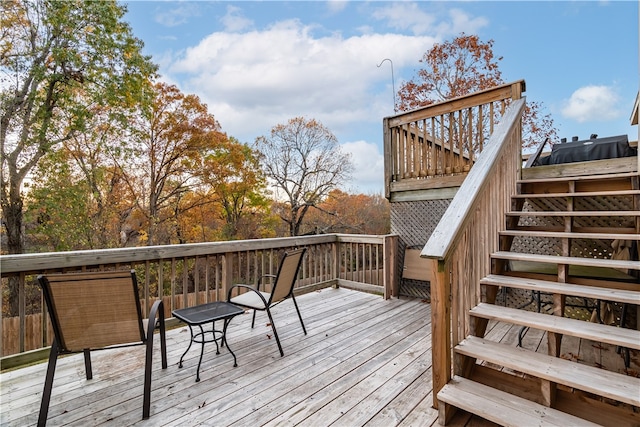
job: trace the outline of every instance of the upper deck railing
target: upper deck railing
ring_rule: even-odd
[[[515,82],[439,103],[384,119],[385,195],[389,200],[393,192],[459,186],[484,148],[510,101],[520,99],[525,89],[524,79]]]
[[[0,353],[5,356],[49,346],[52,338],[47,316],[43,316],[42,292],[36,282],[38,274],[66,271],[124,269],[136,269],[143,311],[147,314],[154,300],[163,298],[166,318],[170,318],[172,310],[207,302],[226,299],[226,293],[230,286],[237,283],[255,284],[262,274],[275,274],[284,250],[305,246],[307,250],[296,284],[297,292],[303,292],[330,286],[343,286],[381,294],[387,299],[397,292],[395,265],[397,236],[391,235],[380,236],[332,234],[299,237],[204,243],[50,253],[10,255],[0,257],[3,295],[9,295],[8,286],[17,286],[17,301],[3,300],[3,311],[8,311],[8,305],[18,306],[18,312],[11,316],[3,316],[1,324],[2,345]],[[108,301],[96,301],[98,305]]]

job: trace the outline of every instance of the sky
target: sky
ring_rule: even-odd
[[[392,1],[168,1],[121,1],[129,9],[124,18],[131,26],[135,36],[144,42],[144,51],[159,67],[160,80],[177,86],[183,93],[197,95],[221,125],[223,131],[242,142],[252,144],[258,136],[268,136],[272,127],[297,116],[318,120],[335,134],[343,150],[350,153],[356,171],[342,189],[351,193],[383,194],[382,119],[394,115],[394,90],[415,77],[421,65],[419,60],[434,44],[449,41],[462,33],[478,35],[483,42],[493,40],[493,50],[505,83],[525,79],[527,100],[543,104],[542,112],[552,116],[560,138],[627,135],[630,141],[638,140],[638,126],[630,126],[630,117],[639,87],[639,1]]]

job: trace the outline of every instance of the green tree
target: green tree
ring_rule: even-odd
[[[3,157],[0,179],[0,201],[7,238],[7,252],[12,253],[24,253],[22,185],[25,179],[44,156],[84,128],[90,105],[130,105],[139,103],[144,97],[149,80],[157,69],[150,59],[141,54],[142,42],[133,37],[130,27],[121,20],[126,10],[114,1],[100,1],[8,0],[0,3],[2,31],[0,46],[0,153]],[[17,298],[10,298],[15,303],[10,312],[17,312]],[[10,293],[16,292],[15,283],[10,285]]]
[[[45,252],[84,249],[90,248],[92,235],[92,224],[90,216],[91,206],[90,191],[85,181],[78,180],[71,169],[72,163],[66,158],[64,150],[59,150],[42,158],[37,169],[33,175],[33,182],[25,196],[25,204],[27,208],[25,214],[25,226],[28,230],[26,238],[31,249]]]
[[[258,154],[247,145],[241,143],[236,139],[232,137],[205,156],[203,167],[203,183],[207,186],[212,197],[221,207],[224,223],[222,238],[226,240],[257,238],[261,236],[250,217],[256,218],[257,214],[264,211],[268,205],[268,201],[265,197],[265,179],[258,160]]]
[[[318,121],[297,116],[284,124],[278,124],[272,128],[269,137],[261,136],[256,139],[256,148],[261,154],[261,163],[267,177],[276,188],[284,193],[286,204],[274,204],[274,207],[285,207],[277,213],[288,226],[290,237],[299,235],[304,217],[311,207],[317,207],[331,190],[337,188],[348,179],[353,169],[353,165],[348,154],[343,153],[336,137],[331,131]]]

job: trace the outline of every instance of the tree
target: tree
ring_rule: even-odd
[[[310,212],[305,219],[303,228],[308,233],[348,233],[378,235],[388,234],[390,230],[390,208],[388,200],[381,195],[349,194],[337,189],[331,191],[324,201],[319,205],[319,209]]]
[[[402,84],[398,92],[398,110],[405,111],[426,106],[442,101],[462,96],[503,84],[498,62],[503,58],[494,56],[493,49],[494,41],[482,42],[477,35],[462,34],[450,41],[435,45],[423,55],[419,62],[425,65],[419,70],[414,78]],[[530,101],[526,107],[523,118],[523,146],[527,147],[539,144],[548,137],[555,138],[557,133],[551,117],[542,113],[543,104]]]
[[[261,136],[256,139],[256,148],[261,154],[261,162],[266,176],[277,190],[283,192],[286,203],[278,214],[288,226],[290,236],[296,236],[300,234],[301,225],[305,215],[311,207],[317,207],[331,190],[340,186],[350,175],[353,169],[349,155],[342,152],[337,139],[331,131],[315,119],[308,120],[303,117],[296,117],[283,124],[278,124],[272,128],[269,137]]]
[[[203,160],[203,174],[202,181],[207,187],[215,201],[220,205],[224,223],[223,231],[220,237],[225,240],[256,238],[262,236],[245,220],[249,214],[255,214],[266,209],[268,202],[264,196],[265,188],[265,179],[259,164],[258,155],[248,145],[240,143],[237,139],[231,137],[214,150],[207,154]]]
[[[190,198],[193,204],[187,205],[183,204],[185,194],[200,184],[203,174],[202,159],[210,153],[216,151],[226,138],[214,116],[208,113],[207,107],[196,95],[185,95],[177,87],[163,83],[157,83],[154,88],[155,94],[150,108],[139,116],[137,122],[131,126],[135,129],[129,140],[123,142],[123,151],[127,151],[126,160],[131,163],[121,166],[129,171],[127,178],[139,212],[145,216],[144,239],[147,245],[168,244],[174,239],[179,243],[183,241],[176,232],[177,219],[184,211],[195,207],[200,201]],[[127,145],[133,145],[133,149],[129,149]]]
[[[84,127],[89,105],[130,105],[144,98],[144,90],[150,77],[156,70],[150,59],[141,54],[142,43],[134,37],[128,24],[120,22],[126,10],[114,1],[7,0],[0,3],[2,36],[0,44],[0,150],[2,165],[0,180],[0,201],[7,238],[7,252],[13,254],[24,253],[22,185],[25,179],[44,156]],[[9,282],[9,293],[17,293],[17,281]],[[9,299],[16,302],[9,312],[16,313],[18,297]]]

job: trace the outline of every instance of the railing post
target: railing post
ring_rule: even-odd
[[[394,296],[398,296],[398,291],[399,287],[398,284],[399,280],[397,272],[397,248],[398,236],[388,235],[384,237],[383,244],[384,290],[384,298],[388,299]]]
[[[383,149],[385,162],[384,163],[384,182],[385,196],[388,200],[390,197],[390,185],[392,178],[393,171],[392,150],[392,144],[391,131],[389,127],[389,119],[384,117],[383,122]]]
[[[221,278],[222,296],[223,300],[226,300],[228,291],[234,283],[232,283],[233,277],[233,253],[227,252],[222,255],[222,265]]]
[[[429,270],[431,274],[431,278],[430,282],[431,288],[432,342],[432,374],[433,396],[433,407],[438,409],[437,393],[448,383],[451,378],[451,286],[448,272],[444,261],[435,259],[429,259],[431,264]]]
[[[336,241],[332,243],[332,258],[331,265],[333,278],[335,279],[335,288],[339,288],[340,270],[340,264],[339,259],[341,244],[336,237]]]

